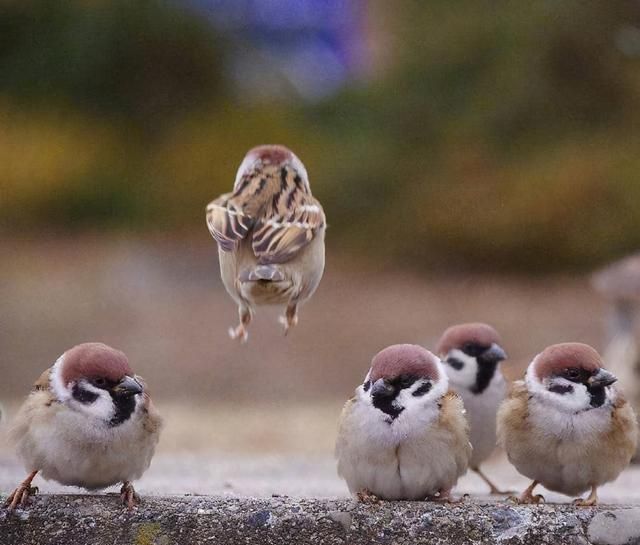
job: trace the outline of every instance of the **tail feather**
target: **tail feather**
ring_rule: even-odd
[[[264,281],[279,282],[285,280],[285,277],[279,267],[275,265],[259,265],[252,269],[246,269],[240,273],[239,280],[242,282],[249,282]]]

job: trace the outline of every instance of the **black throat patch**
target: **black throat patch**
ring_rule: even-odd
[[[476,381],[474,385],[471,389],[472,392],[476,394],[481,394],[489,385],[495,374],[498,363],[497,361],[489,361],[483,360],[481,356],[477,357],[478,367],[478,371],[476,377]]]
[[[386,397],[376,397],[372,398],[373,406],[388,415],[391,419],[391,421],[395,420],[404,410],[404,407],[396,407],[393,403],[397,397],[384,396]]]
[[[596,386],[594,387],[588,387],[587,389],[590,395],[590,405],[595,408],[600,407],[604,404],[606,397],[606,391],[604,386]]]
[[[111,395],[115,409],[114,415],[113,416],[109,423],[112,427],[118,426],[128,420],[134,412],[136,404],[136,397],[133,395],[117,395],[112,392]]]

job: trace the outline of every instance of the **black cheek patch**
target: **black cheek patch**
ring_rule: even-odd
[[[569,385],[564,385],[556,384],[549,387],[549,391],[563,395],[568,393],[572,393],[574,390],[573,386]]]
[[[417,397],[419,397],[425,395],[431,388],[431,383],[425,383],[415,390],[412,394],[412,396]]]
[[[370,380],[368,380],[363,384],[363,388],[364,392],[368,392],[370,388],[371,384]]]
[[[87,390],[82,389],[78,384],[74,384],[72,391],[72,395],[74,399],[84,404],[89,404],[94,402],[99,396],[96,394]]]
[[[446,363],[450,365],[452,367],[457,370],[461,370],[464,366],[464,362],[458,359],[453,357],[449,357],[448,359],[447,357]]]

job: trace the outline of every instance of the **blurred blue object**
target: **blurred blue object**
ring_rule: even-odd
[[[236,83],[240,93],[253,99],[270,99],[295,95],[307,101],[317,101],[332,95],[350,79],[361,73],[364,64],[366,3],[362,0],[183,0],[186,4],[208,19],[216,28],[227,36],[231,44],[230,75]]]

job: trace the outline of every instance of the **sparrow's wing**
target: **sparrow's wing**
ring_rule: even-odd
[[[206,219],[208,228],[211,234],[223,251],[231,252],[236,249],[238,241],[244,238],[252,227],[254,220],[243,211],[233,193],[229,193],[221,196],[208,204],[206,211]]]
[[[451,449],[450,450],[454,457],[458,470],[459,475],[465,472],[468,466],[472,451],[472,447],[469,441],[469,425],[465,413],[463,402],[460,396],[453,391],[449,391],[439,400],[440,416],[437,425],[448,432]]]
[[[271,205],[263,215],[256,222],[252,237],[252,248],[260,264],[271,264],[282,263],[290,260],[303,248],[312,241],[316,235],[325,225],[325,215],[319,202],[309,194],[294,190],[280,193],[275,196]]]

